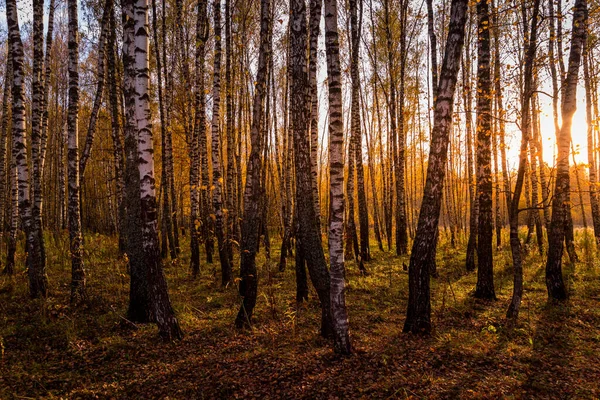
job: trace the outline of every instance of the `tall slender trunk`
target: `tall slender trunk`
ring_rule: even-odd
[[[175,187],[174,162],[172,138],[171,117],[171,112],[173,100],[173,83],[172,70],[168,70],[167,57],[167,43],[166,22],[167,18],[163,14],[162,23],[162,63],[165,79],[165,103],[164,134],[164,178],[163,214],[170,213],[169,220],[165,221],[167,232],[169,239],[169,246],[171,254],[178,255],[180,251],[179,238],[179,228],[177,195]],[[183,59],[183,74],[185,82],[190,82],[190,76],[185,42],[182,33],[181,24],[178,24],[178,30],[181,55]],[[186,133],[190,133],[193,120],[191,116],[192,112],[190,100],[185,103],[187,113],[190,117],[186,119],[185,129]],[[163,13],[166,13],[166,7],[165,0],[163,0],[162,5]],[[172,227],[172,236],[168,225],[170,220]],[[181,18],[177,21],[183,21]]]
[[[429,160],[423,198],[409,265],[409,298],[406,318],[403,331],[424,334],[428,334],[431,330],[431,314],[429,282],[430,265],[435,257],[436,247],[436,240],[447,161],[449,137],[452,126],[453,102],[462,49],[464,41],[467,12],[467,0],[452,0],[450,20],[444,58],[440,74],[440,78],[434,108],[434,124],[431,138]]]
[[[591,87],[588,52],[592,49],[587,45],[583,60],[584,76],[584,80],[586,99],[587,142],[588,173],[589,181],[589,188],[593,228],[597,244],[600,244],[600,203],[598,198],[597,179],[597,173],[594,154],[594,127],[595,123],[593,118],[592,109],[592,96],[594,96]]]
[[[492,21],[492,26],[494,37],[494,51],[496,55],[493,68],[494,94],[496,106],[498,122],[498,136],[501,160],[501,166],[504,196],[507,209],[510,210],[511,198],[511,185],[509,175],[506,151],[507,147],[505,139],[505,110],[503,105],[503,101],[501,73],[500,42],[500,31],[498,27],[498,9],[493,6]]]
[[[569,166],[569,153],[571,141],[571,135],[572,119],[576,109],[576,98],[578,75],[582,52],[586,37],[587,15],[587,6],[585,0],[576,0],[573,13],[573,24],[571,46],[569,58],[568,70],[563,87],[561,103],[562,107],[562,125],[557,140],[558,149],[555,188],[552,206],[552,216],[550,228],[548,256],[546,266],[546,282],[549,298],[556,300],[566,300],[567,294],[562,275],[562,264],[563,242],[567,230],[566,226],[570,209],[568,204],[570,187]]]
[[[468,40],[466,46],[466,56],[464,56],[464,61],[462,65],[463,85],[463,97],[465,113],[465,128],[467,151],[467,175],[470,207],[469,216],[469,235],[467,244],[466,263],[466,271],[474,271],[476,267],[475,258],[477,247],[478,216],[479,214],[478,199],[476,187],[476,183],[473,172],[473,149],[472,112],[471,63],[470,59],[471,57]]]
[[[195,116],[194,129],[190,143],[190,202],[191,210],[190,221],[191,241],[190,246],[191,252],[190,265],[192,274],[195,278],[200,270],[200,251],[199,246],[200,232],[198,228],[201,226],[200,191],[200,135],[206,137],[205,94],[204,80],[205,68],[205,46],[208,39],[209,29],[207,15],[207,0],[198,0],[197,5],[196,36],[195,65],[196,70],[195,83]]]
[[[118,76],[117,72],[115,48],[116,44],[116,23],[114,5],[114,1],[110,1],[108,6],[110,10],[109,21],[109,32],[107,44],[107,67],[109,87],[109,98],[111,121],[111,137],[113,144],[113,150],[116,187],[116,196],[118,212],[118,218],[119,248],[121,252],[126,252],[126,212],[124,200],[124,177],[123,170],[124,166],[123,157],[122,126],[121,121],[119,97],[120,93],[117,87]]]
[[[231,26],[232,24],[233,12],[231,8],[230,0],[226,0],[225,5],[226,50],[225,76],[226,86],[226,134],[227,152],[226,199],[227,208],[226,219],[226,229],[227,235],[226,248],[231,263],[233,263],[233,243],[236,239],[236,234],[237,218],[235,203],[235,180],[236,176],[235,171],[235,137],[234,126],[235,122],[234,111],[234,99],[233,95],[234,85],[234,81],[232,78],[233,42]]]
[[[105,81],[105,62],[107,46],[106,47],[109,24],[109,19],[110,13],[109,4],[110,0],[106,0],[104,6],[103,14],[100,27],[101,33],[98,43],[97,55],[98,59],[96,81],[96,91],[92,107],[90,114],[90,118],[84,147],[79,162],[79,175],[83,181],[86,166],[92,151],[93,143],[95,136],[97,122],[100,109],[103,100]]]
[[[31,175],[32,205],[32,228],[34,232],[35,246],[37,249],[35,254],[28,254],[28,256],[34,263],[45,264],[45,249],[43,236],[42,213],[42,208],[43,204],[41,158],[42,128],[43,101],[44,85],[43,77],[44,39],[43,30],[44,4],[43,0],[33,0],[33,48],[31,118],[31,163],[32,171]]]
[[[68,123],[68,202],[70,249],[72,268],[71,295],[71,302],[76,303],[86,299],[86,281],[83,261],[81,224],[80,213],[80,172],[78,138],[79,90],[79,46],[78,13],[77,0],[68,0],[69,27],[68,42],[69,56]]]
[[[534,94],[530,100],[531,112],[532,134],[532,139],[529,144],[531,173],[531,197],[533,221],[535,226],[538,250],[541,257],[543,254],[544,240],[543,235],[542,221],[538,207],[540,206],[539,195],[539,186],[537,162],[539,158],[537,152],[538,152],[537,143],[540,139],[539,113],[536,106],[536,97]]]
[[[575,169],[575,176],[578,196],[582,219],[582,223],[585,231],[587,231],[587,219],[586,215],[584,202],[583,198],[583,194],[580,177],[579,176],[579,167],[577,164],[575,157],[575,149],[572,141],[571,143],[571,153],[573,162]]]
[[[10,228],[7,246],[6,266],[4,271],[9,272],[14,269],[15,263],[15,256],[17,244],[17,236],[19,225],[19,214],[18,191],[18,179],[16,163],[13,157],[11,157],[10,164],[8,165],[9,185],[8,191],[10,203]]]
[[[182,333],[170,303],[165,276],[161,267],[157,223],[157,205],[155,183],[152,129],[148,91],[149,81],[149,51],[148,0],[128,0],[124,5],[128,34],[134,33],[133,37],[129,36],[127,39],[134,39],[132,43],[123,40],[127,44],[126,51],[127,63],[133,63],[133,66],[129,65],[126,71],[130,83],[125,94],[129,106],[128,123],[137,138],[137,166],[139,195],[138,199],[140,215],[136,233],[142,248],[136,255],[142,258],[138,261],[145,270],[143,274],[144,281],[140,283],[147,291],[152,319],[157,323],[160,336],[165,340],[181,339]]]
[[[359,61],[360,46],[362,23],[362,0],[358,8],[356,0],[350,1],[352,40],[351,55],[352,100],[351,107],[351,125],[352,139],[354,142],[354,154],[356,173],[356,179],[358,199],[360,236],[360,261],[359,266],[362,272],[366,272],[363,262],[370,261],[369,230],[368,212],[364,180],[364,176],[362,144],[362,136],[360,116],[360,90]]]
[[[140,180],[138,168],[138,134],[135,121],[135,80],[136,72],[134,55],[135,51],[134,37],[135,33],[134,8],[134,0],[127,0],[123,5],[123,62],[124,136],[125,165],[124,178],[124,202],[126,210],[126,254],[129,260],[130,286],[130,294],[127,318],[134,322],[149,322],[154,321],[154,313],[147,284],[147,271],[144,262],[143,243],[141,235]]]
[[[317,223],[313,198],[310,152],[309,111],[310,94],[308,80],[308,63],[306,51],[308,39],[306,17],[306,6],[303,0],[290,0],[290,61],[289,66],[290,96],[290,129],[293,134],[296,187],[296,211],[299,230],[298,235],[302,255],[306,261],[312,282],[317,292],[321,305],[322,316],[321,323],[321,335],[325,337],[332,336],[332,327],[330,289],[330,277],[327,270],[327,266],[320,235],[320,229]],[[326,20],[331,17],[326,8],[325,15]]]
[[[407,254],[408,241],[405,196],[405,161],[406,143],[405,104],[405,81],[407,57],[406,41],[407,39],[407,25],[408,1],[402,1],[400,7],[400,50],[399,59],[400,69],[398,99],[398,103],[400,108],[397,117],[397,148],[394,152],[394,171],[396,178],[395,184],[396,194],[396,207],[395,211],[396,227],[396,251],[397,255]],[[396,145],[395,139],[391,145]]]
[[[223,177],[220,155],[220,148],[219,117],[220,113],[221,79],[221,9],[220,0],[214,0],[213,6],[214,28],[214,54],[213,89],[213,104],[211,128],[212,144],[213,189],[212,200],[214,216],[214,228],[217,241],[219,257],[221,265],[222,281],[223,286],[228,285],[232,279],[232,273],[231,262],[227,252],[224,231],[224,218],[222,206],[222,197]]]
[[[4,217],[8,214],[4,211],[9,209],[9,204],[12,204],[12,184],[14,180],[12,163],[9,159],[7,152],[9,120],[9,106],[13,75],[12,70],[12,53],[9,47],[4,78],[4,87],[2,101],[2,119],[0,123],[0,195],[1,219],[0,230],[3,239],[5,228],[5,224]],[[14,251],[11,252],[11,233],[10,231],[8,242],[9,243],[5,267],[1,273],[11,276],[14,272]],[[12,225],[12,215],[14,210],[10,207],[11,212],[9,215],[9,225]]]
[[[329,227],[329,242],[331,289],[330,296],[333,327],[334,351],[341,354],[349,354],[352,350],[348,330],[348,317],[345,302],[345,275],[343,245],[343,222],[344,210],[343,177],[343,118],[339,46],[337,16],[337,0],[325,0],[324,12],[325,16],[325,29],[328,79],[329,83],[329,155],[331,212]],[[358,114],[358,110],[353,109],[353,113]],[[357,42],[353,49],[358,50]],[[353,38],[358,41],[357,37]]]
[[[201,235],[204,242],[207,263],[211,264],[213,262],[214,242],[213,234],[212,230],[213,222],[211,218],[210,195],[210,187],[208,155],[208,145],[207,134],[205,125],[198,121],[199,137],[199,142],[198,146],[201,166],[200,171],[201,175],[200,194],[200,208],[201,230]],[[207,31],[209,23],[207,19]],[[197,75],[200,72],[196,71]]]
[[[380,251],[383,251],[382,233],[380,229],[379,202],[376,184],[376,173],[374,163],[375,153],[372,135],[373,131],[372,128],[366,138],[367,143],[369,175],[373,200],[373,208],[374,230],[376,240],[377,240]],[[375,109],[378,114],[379,105],[378,104],[375,79],[373,81],[373,94],[376,105]],[[379,114],[378,119],[377,128],[381,129],[380,119]],[[365,104],[364,100],[362,104]]]
[[[284,233],[281,246],[280,259],[278,267],[279,271],[283,272],[285,270],[287,261],[286,262],[287,253],[291,251],[292,245],[292,239],[294,227],[293,220],[294,213],[293,209],[292,176],[292,154],[290,154],[293,148],[289,140],[290,136],[288,120],[289,114],[289,81],[288,79],[289,73],[284,76],[283,102],[282,100],[283,112],[283,170],[284,192],[284,199],[282,206],[282,211],[284,227]],[[286,66],[289,66],[290,58],[289,56],[290,50],[289,45],[286,51]],[[304,299],[304,291],[299,299]]]
[[[250,131],[251,147],[246,173],[246,183],[244,195],[244,211],[242,224],[240,274],[241,279],[239,289],[240,295],[244,298],[236,319],[235,325],[239,328],[250,325],[254,307],[256,303],[258,280],[255,257],[259,247],[261,203],[264,192],[261,186],[261,177],[262,169],[261,158],[264,142],[268,129],[264,122],[264,105],[266,97],[267,81],[269,66],[269,60],[271,52],[271,4],[269,0],[261,0],[260,48],[256,81],[253,103],[251,133]]]
[[[50,64],[53,42],[54,22],[55,8],[56,7],[55,0],[50,0],[48,18],[48,26],[46,38],[46,46],[44,58],[44,65],[45,69],[43,93],[41,108],[42,107],[41,119],[42,117],[41,128],[40,163],[40,176],[43,178],[46,149],[47,149],[48,129],[49,109],[48,102],[49,90],[51,78],[51,66]]]
[[[319,191],[317,178],[318,170],[318,135],[319,109],[317,79],[318,49],[318,42],[320,31],[321,13],[323,0],[310,0],[309,31],[309,83],[311,100],[310,109],[310,147],[313,196],[315,211],[320,227],[320,210]]]
[[[162,241],[161,246],[161,258],[166,258],[168,247],[170,250],[171,259],[177,258],[177,253],[174,241],[170,196],[168,154],[169,147],[167,144],[167,132],[166,109],[163,94],[163,72],[159,38],[158,33],[158,18],[157,13],[156,0],[152,0],[152,13],[153,19],[152,23],[153,47],[156,61],[158,97],[161,135],[161,149],[162,165],[161,178],[162,206],[163,210],[162,212],[161,237]],[[190,181],[191,193],[194,189],[194,182]],[[193,167],[190,167],[190,176],[192,173]],[[190,207],[194,207],[193,200]],[[163,14],[163,19],[166,18]]]
[[[439,78],[438,77],[437,52],[437,40],[435,32],[433,4],[433,0],[427,0],[427,7],[428,29],[428,34],[429,38],[431,62],[431,68],[433,88],[433,98],[435,102],[437,96],[438,82]]]
[[[45,268],[45,262],[42,245],[41,238],[34,229],[34,225],[30,192],[29,171],[27,156],[25,111],[24,94],[24,55],[19,26],[16,0],[7,0],[6,9],[9,40],[12,56],[13,69],[12,92],[12,133],[13,137],[12,156],[16,166],[17,174],[19,213],[21,220],[21,224],[26,236],[27,261],[29,281],[29,288],[31,297],[45,297],[47,293],[47,278]]]
[[[396,79],[394,75],[394,56],[392,42],[390,15],[389,4],[389,0],[384,0],[385,25],[386,35],[388,76],[389,80],[389,100],[388,104],[390,131],[390,136],[387,142],[391,143],[391,157],[389,161],[393,166],[393,170],[396,174],[396,180],[401,179],[397,175],[398,170],[396,166],[397,158],[397,134],[398,136],[396,105],[397,105],[396,92]],[[396,254],[406,254],[406,249],[398,248],[400,227],[398,227],[399,223],[397,219],[396,223],[397,227],[396,231]],[[391,238],[391,213],[388,217],[389,231],[389,235]],[[391,198],[393,192],[391,190],[389,204],[393,203]],[[396,219],[399,215],[398,212],[395,212]],[[400,209],[396,207],[396,211]]]
[[[477,4],[478,28],[478,53],[477,84],[477,137],[476,141],[477,165],[477,189],[479,212],[478,218],[477,241],[478,270],[475,297],[486,299],[496,299],[493,276],[493,231],[492,194],[491,147],[492,97],[491,82],[489,12],[488,0],[479,0]]]
[[[523,256],[520,240],[518,234],[519,212],[519,204],[524,183],[528,160],[527,159],[527,151],[530,139],[531,122],[530,113],[530,102],[532,97],[533,81],[533,73],[536,55],[538,18],[540,4],[540,0],[535,0],[532,15],[532,23],[529,37],[527,37],[527,29],[524,30],[525,44],[524,43],[525,63],[523,77],[524,84],[521,102],[521,126],[522,134],[519,158],[519,163],[514,193],[511,203],[509,203],[510,217],[510,241],[513,264],[513,292],[511,302],[507,311],[507,318],[512,319],[517,319],[519,312],[523,290]],[[525,5],[522,5],[523,13],[526,17],[526,10]]]

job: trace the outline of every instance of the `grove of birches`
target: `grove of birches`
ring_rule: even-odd
[[[0,21],[0,259],[0,397],[153,398],[430,398],[500,397],[595,398],[600,395],[600,252],[599,162],[600,2],[579,0],[5,0]],[[187,358],[201,376],[195,386],[173,357]],[[120,368],[131,372],[127,379],[117,373]]]

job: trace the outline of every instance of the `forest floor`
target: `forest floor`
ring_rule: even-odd
[[[170,295],[186,337],[178,343],[161,343],[154,325],[133,325],[125,320],[128,295],[128,277],[123,259],[117,253],[115,239],[98,235],[85,237],[89,300],[76,309],[69,306],[69,265],[66,235],[48,236],[47,245],[51,296],[45,300],[29,300],[26,275],[22,268],[14,278],[0,276],[0,398],[135,398],[206,399],[229,398],[286,399],[309,398],[600,398],[600,259],[587,249],[594,246],[579,232],[578,247],[581,262],[564,270],[571,298],[566,304],[547,304],[543,260],[532,250],[526,259],[524,300],[517,326],[507,326],[504,316],[512,291],[512,271],[508,245],[495,256],[495,283],[498,300],[489,303],[472,298],[477,274],[464,272],[464,251],[441,242],[438,254],[439,277],[432,280],[432,319],[435,331],[426,339],[402,333],[407,297],[408,276],[402,266],[409,261],[378,250],[372,245],[374,260],[367,264],[370,276],[360,277],[353,262],[347,263],[347,302],[355,355],[343,358],[335,357],[328,342],[318,337],[319,307],[313,290],[308,303],[296,306],[293,261],[284,273],[275,272],[280,246],[273,244],[272,262],[266,262],[262,252],[259,261],[259,297],[252,331],[238,332],[232,325],[241,300],[234,287],[220,288],[218,264],[203,265],[201,278],[191,281],[185,245],[181,259],[166,266]]]

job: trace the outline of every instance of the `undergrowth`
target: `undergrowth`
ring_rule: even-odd
[[[18,253],[18,271],[13,277],[0,276],[0,399],[8,398],[323,398],[599,398],[600,392],[600,273],[593,235],[580,229],[576,236],[580,263],[563,266],[570,297],[566,304],[548,304],[544,278],[544,259],[531,247],[525,259],[525,289],[519,321],[509,326],[504,317],[512,292],[512,267],[507,238],[503,238],[505,248],[495,250],[495,283],[498,300],[490,303],[472,298],[477,273],[465,273],[464,242],[453,247],[441,234],[437,262],[439,276],[432,279],[432,336],[423,338],[401,333],[407,301],[408,272],[402,267],[410,261],[371,246],[374,260],[366,264],[370,274],[362,277],[353,261],[346,262],[347,303],[355,352],[350,358],[336,358],[329,343],[318,336],[320,312],[315,292],[311,290],[309,302],[296,305],[293,258],[284,273],[278,273],[279,243],[272,243],[272,260],[265,260],[263,251],[259,257],[259,294],[252,330],[237,331],[233,324],[241,300],[234,285],[222,289],[218,263],[207,265],[203,259],[201,274],[196,280],[191,280],[185,242],[180,260],[164,262],[171,299],[186,336],[180,343],[161,343],[154,326],[135,324],[125,319],[129,284],[125,258],[118,253],[116,237],[86,234],[84,246],[89,298],[76,309],[69,305],[70,265],[66,233],[47,235],[48,269],[51,296],[44,300],[29,300],[23,252]]]

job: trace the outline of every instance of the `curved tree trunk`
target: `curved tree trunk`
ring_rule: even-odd
[[[571,133],[572,119],[576,109],[576,96],[579,68],[586,37],[587,7],[585,0],[576,0],[573,17],[573,27],[568,69],[562,94],[562,125],[557,140],[558,149],[555,188],[552,206],[552,216],[550,228],[548,256],[546,266],[546,282],[549,298],[556,300],[566,300],[567,294],[562,275],[562,265],[563,243],[565,239],[570,208],[568,203],[570,187],[569,166],[569,154],[571,142]]]
[[[532,23],[530,35],[526,38],[524,48],[525,52],[524,81],[523,96],[521,102],[521,126],[522,134],[516,183],[513,197],[509,205],[510,215],[510,242],[513,261],[514,278],[513,279],[513,292],[511,302],[507,311],[507,318],[512,319],[517,319],[519,312],[523,290],[523,255],[520,240],[518,236],[518,230],[519,204],[524,182],[527,165],[527,153],[530,137],[530,128],[531,124],[530,115],[530,103],[532,95],[533,81],[533,72],[535,60],[537,44],[537,28],[540,0],[535,0],[532,16]],[[527,29],[524,29],[524,35],[527,35]],[[523,11],[525,15],[525,7],[523,4]]]
[[[436,247],[436,241],[447,160],[449,137],[452,125],[453,101],[462,50],[464,41],[467,12],[467,0],[452,0],[450,20],[444,59],[441,70],[440,77],[434,109],[434,125],[431,137],[429,160],[423,198],[409,265],[409,298],[406,318],[403,331],[424,334],[428,334],[431,330],[431,315],[429,280],[430,265],[435,257]]]
[[[261,0],[260,46],[257,73],[252,112],[252,122],[250,135],[251,147],[246,173],[246,183],[244,195],[244,210],[242,226],[240,273],[241,279],[239,289],[240,294],[243,298],[243,302],[238,313],[235,324],[239,329],[250,324],[254,307],[256,303],[258,280],[255,257],[259,247],[261,212],[261,199],[264,195],[261,185],[262,162],[261,157],[267,129],[264,123],[264,105],[266,97],[267,81],[271,48],[271,4],[269,0]]]
[[[109,19],[110,13],[109,4],[110,0],[107,0],[105,3],[100,27],[101,33],[98,43],[97,56],[98,57],[96,91],[92,107],[90,114],[90,118],[84,146],[79,163],[79,173],[82,181],[83,180],[86,166],[92,151],[93,143],[95,135],[98,116],[103,99],[105,82],[105,61],[107,46],[106,47],[109,24]]]
[[[44,60],[45,71],[44,80],[45,84],[43,88],[42,108],[41,137],[40,160],[40,176],[43,178],[46,149],[47,149],[48,129],[49,110],[48,103],[49,90],[51,78],[51,70],[50,59],[52,50],[53,40],[55,6],[55,0],[50,0],[48,19],[48,26],[46,38],[46,46]]]

